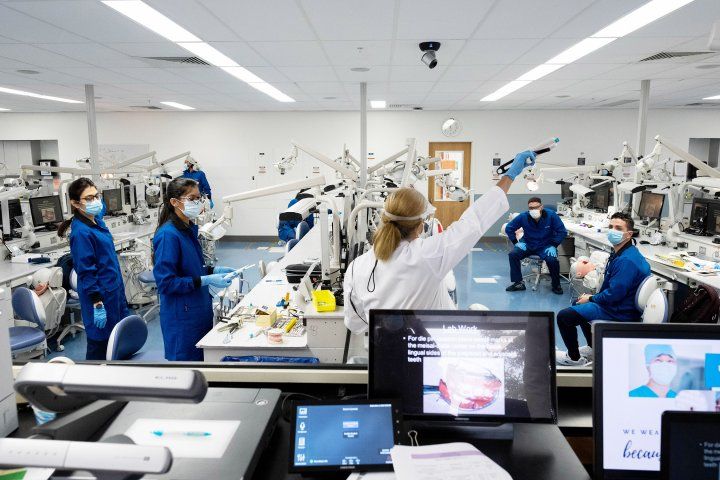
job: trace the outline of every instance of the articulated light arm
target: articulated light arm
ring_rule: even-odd
[[[191,152],[187,151],[158,162],[154,161],[149,165],[145,167],[147,172],[151,172],[157,169],[164,169],[165,166],[177,160],[182,159],[189,157]]]
[[[356,172],[345,166],[337,163],[332,159],[308,147],[299,144],[291,140],[291,144],[296,148],[306,153],[321,162],[340,173],[344,176],[354,181],[357,181],[358,177]]]
[[[388,164],[394,162],[395,160],[408,153],[409,147],[406,146],[405,148],[394,154],[379,162],[368,168],[368,174],[371,174]]]
[[[709,166],[701,160],[684,150],[667,141],[664,137],[657,135],[655,138],[656,142],[671,151],[679,157],[695,167],[699,171],[705,175],[712,178],[720,178],[720,172],[717,170]],[[659,155],[656,144],[656,149],[653,150],[653,154],[660,156]]]
[[[156,151],[150,151],[150,152],[134,157],[119,163],[113,167],[118,169],[123,168],[143,160],[147,158],[154,158],[156,154]]]

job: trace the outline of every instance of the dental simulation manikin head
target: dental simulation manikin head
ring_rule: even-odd
[[[677,362],[675,354],[671,346],[666,344],[650,344],[645,347],[645,361],[650,378],[647,385],[660,396],[665,397],[670,385],[677,373]],[[664,395],[660,394],[664,391]]]
[[[543,207],[541,199],[538,197],[531,197],[528,202],[528,210],[531,217],[535,220],[539,220],[542,215]]]

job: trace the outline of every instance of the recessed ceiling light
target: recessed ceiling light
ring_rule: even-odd
[[[15,71],[17,72],[17,73],[33,75],[41,73],[39,71],[27,69],[20,69]]]
[[[370,68],[366,67],[354,67],[349,69],[351,70],[349,71],[356,72],[366,72],[370,71]]]
[[[200,39],[170,19],[140,0],[106,0],[102,2],[109,7],[130,18],[136,22],[173,42],[202,42]]]
[[[182,110],[193,110],[196,108],[179,103],[170,101],[164,101],[159,103],[161,103],[161,104]]]
[[[523,87],[529,83],[545,76],[552,72],[585,56],[622,37],[690,3],[695,0],[651,0],[642,6],[617,20],[606,27],[575,44],[544,63],[505,85],[491,94],[481,99],[481,101],[495,101]]]
[[[10,109],[4,108],[0,108],[0,111],[4,112],[11,111]]]
[[[199,57],[208,63],[221,69],[256,89],[281,102],[292,102],[296,101],[245,68],[215,48],[205,42],[170,19],[140,0],[103,0],[104,4],[151,30],[168,39]]]
[[[720,100],[720,95],[714,95],[716,96],[704,97],[703,100]]]
[[[59,97],[51,96],[30,92],[4,87],[0,87],[0,93],[4,93],[16,95],[25,96],[42,99],[56,101],[66,103],[81,104],[85,102]]]
[[[387,102],[384,100],[371,100],[370,103],[371,108],[376,109],[383,109],[387,107]]]
[[[720,64],[703,64],[705,65],[700,65],[695,68],[699,69],[711,69],[720,68]]]

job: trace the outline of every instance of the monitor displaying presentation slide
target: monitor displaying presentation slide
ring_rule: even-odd
[[[370,310],[369,398],[400,398],[405,416],[410,419],[433,421],[459,421],[552,422],[556,420],[554,314],[550,312],[530,312]]]
[[[720,396],[718,394],[713,412],[680,412],[668,411],[662,414],[661,449],[661,480],[716,480],[720,479]]]
[[[123,204],[122,199],[122,192],[120,188],[116,189],[107,189],[103,191],[103,200],[106,206],[106,213],[110,215],[118,212],[122,211]]]
[[[296,472],[304,472],[325,470],[336,471],[341,469],[374,470],[392,470],[390,450],[399,440],[400,412],[396,403],[389,401],[373,401],[361,400],[357,401],[336,403],[324,402],[299,402],[293,406],[291,423],[292,427],[292,443],[290,451],[290,470]]]
[[[594,421],[595,429],[596,479],[625,478],[631,473],[641,479],[643,471],[652,474],[647,478],[657,478],[660,467],[661,415],[666,411],[715,411],[720,393],[720,330],[717,325],[647,324],[623,323],[595,323]]]
[[[33,225],[38,228],[48,226],[52,226],[63,221],[64,219],[60,200],[59,196],[51,195],[52,196],[34,197],[29,198],[29,204]]]

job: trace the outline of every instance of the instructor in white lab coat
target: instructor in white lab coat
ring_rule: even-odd
[[[354,333],[363,333],[368,329],[369,311],[373,309],[457,309],[445,286],[444,278],[470,251],[487,230],[509,210],[506,194],[515,178],[527,165],[534,165],[535,154],[529,150],[517,155],[507,172],[494,187],[470,206],[461,217],[442,233],[423,239],[418,238],[423,230],[423,223],[434,208],[416,189],[402,188],[394,192],[387,198],[380,228],[375,233],[372,249],[354,260],[347,269],[344,282],[344,297],[345,326]]]

